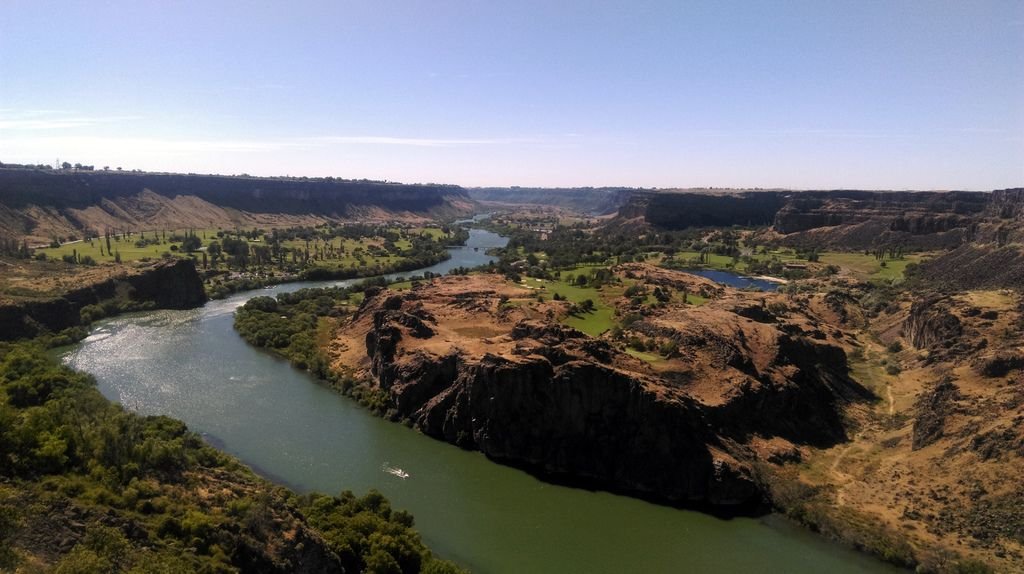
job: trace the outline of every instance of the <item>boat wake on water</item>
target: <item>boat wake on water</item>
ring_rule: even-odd
[[[386,461],[382,466],[382,471],[402,479],[406,479],[410,477],[409,473],[398,467],[389,465]]]

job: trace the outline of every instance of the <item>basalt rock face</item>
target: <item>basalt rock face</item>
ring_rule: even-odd
[[[636,192],[619,210],[620,217],[626,219],[642,217],[649,224],[668,229],[716,226],[769,226],[783,237],[779,240],[786,245],[858,249],[896,245],[911,249],[929,250],[954,248],[966,242],[982,241],[1019,241],[1024,234],[1024,189],[1008,189],[991,192],[912,192],[841,190],[819,191],[748,191]]]
[[[134,301],[152,301],[158,308],[175,309],[185,309],[198,306],[206,302],[206,297],[201,280],[193,261],[181,259],[172,263],[158,265],[143,273],[128,277],[124,280],[131,288],[128,294]]]
[[[963,327],[961,321],[942,297],[930,297],[914,302],[909,314],[903,325],[903,333],[913,346],[919,349],[929,349],[934,350],[951,348],[958,343],[958,339],[963,333]]]
[[[100,234],[107,229],[170,229],[186,227],[261,226],[270,224],[313,225],[334,220],[368,219],[372,216],[413,216],[466,214],[472,208],[472,201],[461,187],[446,185],[406,185],[394,183],[327,179],[269,178],[202,175],[98,172],[57,172],[21,169],[0,169],[0,232],[16,237],[27,237],[30,242],[48,243],[53,236],[80,235],[88,232]]]
[[[446,277],[402,295],[371,290],[351,322],[339,330],[340,347],[350,354],[334,358],[339,365],[361,365],[367,385],[387,392],[395,420],[406,420],[426,434],[540,474],[677,503],[746,506],[761,501],[762,493],[751,469],[757,458],[743,445],[754,436],[774,437],[797,444],[829,445],[845,439],[840,405],[869,396],[846,378],[846,356],[839,347],[717,309],[657,328],[678,335],[682,351],[679,377],[657,372],[609,343],[546,319],[543,307],[560,304],[552,302],[515,306],[499,305],[503,280],[478,277]],[[726,321],[742,335],[739,343],[712,336],[718,327],[700,321]]]
[[[922,262],[915,276],[919,280],[950,289],[960,290],[1004,288],[1024,289],[1024,250],[1018,245],[1008,245],[1000,247],[989,244],[972,244],[964,245],[932,259]]]
[[[735,225],[746,226],[770,225],[776,214],[785,204],[787,194],[783,192],[746,192],[733,194],[636,192],[620,209],[620,216],[627,218],[642,216],[648,223],[670,229],[680,229],[690,227],[709,227],[713,226],[728,227]]]
[[[200,277],[193,262],[188,260],[176,260],[169,262],[161,262],[149,268],[134,271],[120,278],[112,279],[70,291],[62,296],[48,300],[27,302],[0,306],[0,340],[11,340],[36,336],[47,331],[56,332],[80,324],[80,310],[87,305],[93,305],[116,299],[137,304],[148,304],[156,308],[183,309],[199,306],[207,300]]]
[[[871,219],[884,219],[888,221],[890,230],[915,234],[945,232],[965,225],[984,211],[990,199],[990,194],[975,192],[879,192],[850,190],[852,191],[794,192],[789,196],[785,206],[776,214],[774,225],[777,232],[787,234],[810,230],[815,228],[862,223]]]
[[[945,380],[940,382],[922,394],[917,403],[917,411],[913,426],[912,443],[913,450],[918,450],[934,443],[942,437],[946,426],[946,420],[956,408],[956,402],[960,397],[959,388],[951,381]]]
[[[991,199],[988,206],[988,214],[995,217],[1005,220],[1009,220],[1024,221],[1024,188],[997,190],[992,192]]]
[[[542,205],[566,208],[581,212],[597,214],[613,214],[628,199],[632,192],[629,188],[541,188],[514,187],[510,188],[469,188],[468,195],[475,201],[517,205]]]
[[[759,493],[747,471],[729,458],[714,455],[708,443],[715,443],[706,414],[692,401],[662,399],[635,376],[601,363],[602,349],[587,349],[581,333],[570,333],[567,348],[543,346],[523,355],[508,357],[489,354],[474,359],[456,351],[439,357],[422,351],[396,358],[391,344],[400,333],[396,325],[384,325],[368,346],[381,388],[388,389],[400,417],[411,419],[415,427],[428,435],[467,448],[478,449],[489,457],[546,474],[680,502],[703,502],[728,505],[755,502]],[[542,332],[545,328],[519,323],[512,338],[532,347],[540,340],[527,338],[530,332]]]
[[[367,205],[398,211],[425,211],[443,204],[447,196],[469,199],[465,191],[457,186],[431,185],[410,185],[365,181],[288,179],[202,175],[86,172],[74,173],[58,173],[29,170],[0,170],[0,203],[15,208],[33,204],[61,209],[70,208],[80,209],[101,204],[106,200],[131,197],[146,189],[163,196],[195,196],[216,205],[257,213],[311,213],[343,215],[354,206]]]

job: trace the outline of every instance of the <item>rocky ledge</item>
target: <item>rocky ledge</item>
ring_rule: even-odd
[[[199,306],[207,300],[202,282],[192,260],[176,259],[138,267],[125,267],[123,274],[90,284],[85,284],[54,297],[0,305],[0,340],[10,340],[32,337],[48,332],[56,332],[82,324],[80,313],[82,307],[116,301],[120,308],[158,308],[181,309]]]
[[[777,317],[766,311],[755,320],[736,312],[737,305],[726,295],[701,307],[684,305],[630,327],[678,345],[678,353],[656,365],[626,353],[611,338],[593,338],[556,322],[567,302],[537,300],[530,292],[495,275],[440,278],[404,293],[371,289],[352,319],[340,327],[330,347],[334,368],[346,370],[361,384],[386,395],[394,419],[406,420],[424,433],[549,477],[686,505],[751,506],[764,501],[754,468],[760,463],[799,459],[802,445],[828,445],[846,439],[841,418],[842,404],[871,396],[847,377],[846,356],[840,345],[805,316]]]

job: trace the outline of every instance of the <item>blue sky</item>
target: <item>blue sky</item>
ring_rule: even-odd
[[[861,1],[625,2],[448,0],[348,2],[342,1],[249,2],[119,1],[58,2],[6,0],[0,13],[0,162],[53,162],[55,158],[103,166],[191,172],[326,176],[481,185],[584,185],[919,189],[987,189],[1024,185],[1024,2]]]

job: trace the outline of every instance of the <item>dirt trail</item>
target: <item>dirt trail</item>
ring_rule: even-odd
[[[829,472],[836,479],[832,482],[837,485],[835,502],[838,506],[842,506],[845,502],[844,494],[845,486],[856,479],[851,475],[839,469],[844,459],[853,449],[858,448],[858,442],[863,433],[859,432],[853,436],[849,443],[840,451],[829,467]]]

